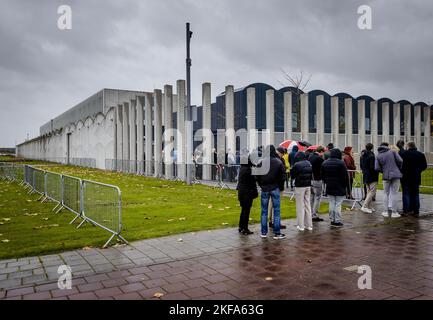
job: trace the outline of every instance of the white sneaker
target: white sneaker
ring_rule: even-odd
[[[385,217],[389,217],[388,213],[389,212],[385,211],[383,213],[382,211],[382,216]]]
[[[297,230],[299,231],[303,231],[306,229],[302,228],[299,228],[301,227],[297,226]]]
[[[307,227],[306,229],[309,231],[313,231],[313,227]]]
[[[376,209],[372,208],[370,209],[374,214],[376,211]]]
[[[267,238],[267,234],[260,234],[260,237],[263,238]]]
[[[370,209],[363,207],[361,207],[361,211],[365,213],[371,214],[373,211]]]
[[[391,216],[391,218],[400,218],[401,216],[399,213],[395,212],[393,212]]]

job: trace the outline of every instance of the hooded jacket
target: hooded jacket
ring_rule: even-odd
[[[378,154],[375,161],[375,170],[381,172],[383,175],[383,180],[388,181],[386,180],[401,179],[402,177],[402,173],[401,171],[403,163],[402,159],[398,153],[384,146],[380,146],[378,149]]]
[[[263,192],[269,192],[274,190],[278,188],[280,189],[283,184],[284,187],[284,182],[286,178],[285,167],[282,161],[276,156],[275,148],[272,144],[267,151],[268,151],[269,156],[265,157],[257,166],[259,169],[260,174],[257,174],[256,177],[258,183]],[[267,172],[260,172],[261,168],[268,168]]]
[[[310,187],[311,185],[312,175],[313,171],[311,163],[307,160],[305,154],[302,152],[298,152],[296,156],[296,162],[292,168],[291,175],[292,173],[292,178],[295,179],[295,187],[300,187],[298,188],[306,187]]]
[[[333,196],[345,196],[347,191],[348,181],[349,183],[348,175],[348,171],[344,162],[342,159],[342,152],[338,149],[331,149],[330,152],[330,158],[324,161],[322,165],[321,172],[322,179],[326,185],[326,194]]]
[[[246,202],[250,201],[258,196],[256,181],[255,177],[252,174],[252,164],[249,159],[248,164],[242,164],[240,168],[237,188],[238,192],[238,198],[240,202]]]
[[[289,155],[289,160],[291,168],[294,165],[295,161],[295,157],[299,149],[297,145],[293,146],[291,151]]]

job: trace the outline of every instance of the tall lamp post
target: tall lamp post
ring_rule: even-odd
[[[193,124],[192,119],[191,96],[191,73],[190,42],[192,35],[192,31],[190,31],[190,23],[186,23],[186,77],[187,93],[186,116],[185,132],[186,136],[186,170],[187,168],[186,181],[187,185],[192,185],[192,165],[193,143]]]

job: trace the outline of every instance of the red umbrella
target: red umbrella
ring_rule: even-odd
[[[308,151],[314,151],[319,147],[325,148],[324,149],[324,151],[327,151],[327,148],[323,146],[319,145],[313,145],[307,148]]]
[[[293,146],[297,145],[299,151],[305,151],[307,148],[309,144],[301,141],[288,140],[284,141],[279,145],[279,146],[284,148],[288,150],[289,153],[292,150]]]

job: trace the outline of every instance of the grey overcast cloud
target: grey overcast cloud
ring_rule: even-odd
[[[374,1],[330,0],[324,1],[252,0],[152,0],[137,1],[95,0],[44,1],[0,0],[0,147],[12,146],[25,140],[28,133],[31,138],[37,136],[41,125],[103,88],[114,88],[149,91],[185,78],[185,23],[190,22],[194,33],[192,40],[192,103],[201,105],[201,82],[212,82],[212,100],[229,84],[240,87],[256,82],[264,82],[280,89],[284,80],[281,68],[292,74],[301,71],[313,75],[307,90],[322,89],[331,94],[346,92],[356,96],[367,94],[375,98],[388,97],[394,100],[407,99],[413,102],[423,101],[433,104],[432,82],[433,74],[433,1],[379,0]],[[373,21],[372,31],[358,29],[358,7],[365,4],[371,6]],[[72,8],[72,30],[58,30],[58,6],[66,4]]]

